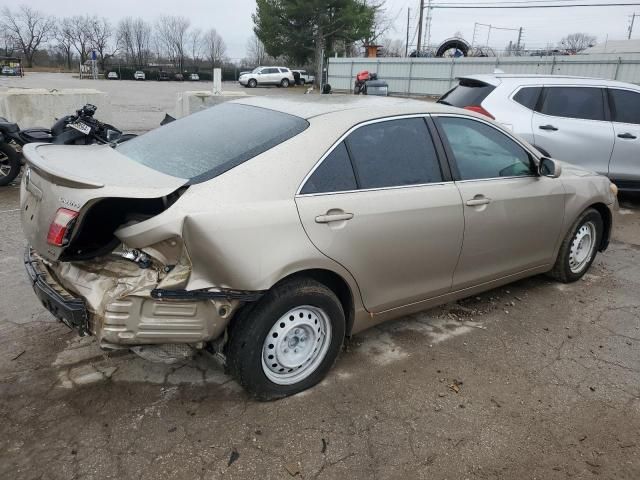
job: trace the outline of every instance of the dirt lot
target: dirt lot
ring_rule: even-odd
[[[17,187],[0,189],[0,478],[25,479],[175,478],[180,479],[314,478],[329,479],[489,479],[640,478],[640,197],[623,197],[611,249],[598,256],[589,274],[581,281],[567,286],[539,276],[441,308],[389,323],[351,339],[329,378],[310,391],[273,403],[252,402],[209,356],[203,354],[184,366],[171,366],[147,362],[129,353],[102,354],[89,339],[80,339],[50,316],[37,302],[23,272]]]

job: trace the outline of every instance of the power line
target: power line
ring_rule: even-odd
[[[532,9],[555,8],[591,7],[603,7],[626,6],[640,6],[640,3],[610,3],[588,4],[564,4],[542,5],[489,5],[467,4],[452,4],[448,3],[440,4],[432,4],[431,8],[448,9]]]
[[[495,1],[482,1],[478,2],[460,1],[462,2],[454,1],[446,1],[441,3],[441,5],[496,5],[519,4],[525,4],[540,3],[549,4],[569,2],[575,3],[582,0],[507,0],[501,1],[497,0]]]

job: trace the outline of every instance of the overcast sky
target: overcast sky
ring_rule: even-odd
[[[475,22],[510,28],[524,27],[523,40],[527,48],[542,48],[548,43],[555,43],[566,34],[581,31],[593,34],[601,41],[626,38],[630,15],[635,11],[634,7],[592,7],[580,8],[502,10],[473,10],[433,9],[432,43],[438,43],[459,30],[468,41],[472,41]],[[160,15],[181,15],[189,18],[194,26],[204,29],[215,27],[227,43],[229,57],[238,58],[245,56],[246,41],[252,33],[251,15],[255,10],[255,0],[54,0],[26,0],[22,3],[57,16],[67,16],[85,14],[104,16],[115,22],[124,16],[140,16],[152,22]],[[394,21],[394,28],[387,36],[404,40],[406,33],[407,7],[412,8],[410,36],[414,38],[419,0],[386,0],[386,15]],[[512,40],[517,41],[517,32],[493,30],[488,44],[495,49],[502,49]],[[487,38],[487,27],[478,27],[476,43],[485,43]],[[21,2],[15,0],[0,0],[0,6],[14,7]],[[640,18],[637,18],[633,38],[640,38]],[[579,3],[591,2],[595,0],[584,0]],[[640,6],[635,9],[640,14]]]

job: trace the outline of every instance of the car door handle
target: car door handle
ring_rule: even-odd
[[[632,134],[627,132],[627,133],[620,134],[616,135],[619,137],[617,138],[628,139],[634,139],[638,138],[636,136]]]
[[[552,131],[557,131],[558,129],[558,128],[552,125],[548,124],[549,125],[543,125],[539,126],[539,129],[543,130]]]
[[[479,206],[489,204],[491,201],[491,199],[481,196],[483,197],[477,197],[467,201],[464,203],[468,206]]]
[[[315,223],[326,223],[342,221],[346,221],[351,219],[354,217],[353,213],[336,213],[334,214],[330,214],[320,215],[315,218]]]

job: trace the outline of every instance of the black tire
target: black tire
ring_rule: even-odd
[[[6,143],[2,143],[0,146],[0,167],[2,167],[4,174],[0,172],[0,186],[6,186],[12,182],[16,178],[20,171],[21,167],[20,154],[10,145]]]
[[[589,208],[580,215],[569,230],[561,245],[556,261],[553,268],[548,274],[553,278],[564,283],[570,283],[579,280],[589,269],[597,253],[601,244],[603,232],[603,221],[599,212],[593,208]],[[589,224],[593,225],[595,229],[595,239],[585,261],[572,270],[571,261],[572,249],[577,238],[578,233],[582,227]]]
[[[280,85],[280,86],[284,88],[288,88],[290,85],[290,81],[286,78],[285,78],[281,80]]]
[[[284,397],[306,390],[321,381],[333,365],[341,349],[345,334],[345,315],[341,304],[334,292],[319,282],[304,278],[297,278],[275,286],[261,299],[256,304],[247,306],[232,321],[229,333],[229,339],[225,351],[229,371],[250,394],[259,400],[266,401]],[[268,378],[263,368],[263,349],[267,336],[280,320],[282,316],[294,309],[303,306],[309,306],[323,310],[331,326],[331,336],[324,357],[318,357],[318,365],[299,381],[288,385],[277,384]]]
[[[247,84],[248,87],[251,88],[256,88],[257,86],[257,81],[254,79],[250,79]]]

